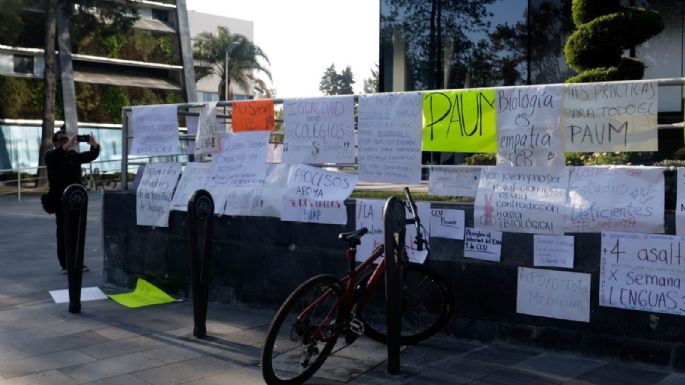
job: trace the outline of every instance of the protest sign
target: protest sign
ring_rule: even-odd
[[[676,184],[677,194],[675,212],[676,234],[681,235],[685,235],[685,168],[677,168]]]
[[[357,261],[361,262],[367,259],[378,245],[384,244],[383,209],[385,205],[386,201],[382,200],[366,199],[356,199],[356,220],[355,225],[357,229],[367,227],[369,233],[362,238],[362,243],[357,248]],[[414,225],[408,225],[406,228],[405,243],[405,248],[409,262],[423,263],[428,255],[427,250],[418,251],[415,244],[416,230]],[[427,218],[430,211],[430,204],[427,202],[417,202],[417,210],[420,218]],[[427,233],[423,234],[424,239],[428,240],[430,236],[430,223],[424,223]],[[412,217],[407,210],[407,218]]]
[[[494,153],[497,147],[496,124],[495,91],[491,89],[427,92],[423,94],[423,151]]]
[[[563,146],[564,138],[560,129],[561,85],[510,87],[496,89],[497,123],[497,164],[518,167],[542,167],[565,166],[565,159]]]
[[[173,198],[171,206],[171,210],[174,210],[186,212],[188,207],[188,203],[193,193],[198,190],[202,189],[206,190],[210,179],[210,169],[211,165],[208,163],[202,163],[188,162],[184,168],[179,181],[174,192]]]
[[[168,227],[168,219],[174,190],[181,172],[181,163],[150,163],[146,165],[139,185],[136,191],[136,219],[138,225],[154,226],[159,227]]]
[[[274,127],[274,106],[273,99],[259,99],[261,100],[243,101],[234,101],[232,105],[232,126],[233,132],[254,131],[264,130],[269,131],[273,131]]]
[[[624,82],[572,84],[564,85],[562,101],[562,128],[565,132],[565,150],[578,152],[627,151],[658,151],[657,111],[658,87],[656,81],[626,81]]]
[[[482,169],[491,167],[492,166],[431,166],[429,177],[429,195],[476,197]]]
[[[517,313],[583,322],[590,322],[590,300],[591,278],[590,274],[519,267],[518,272],[517,297]]]
[[[216,102],[209,103],[205,103],[200,109],[197,126],[197,129],[195,141],[195,155],[206,154],[210,154],[219,150],[220,148],[218,136],[224,132],[225,132],[224,126],[218,123],[216,116]]]
[[[548,235],[534,234],[534,266],[559,267],[572,269],[574,265],[574,237],[561,235]]]
[[[359,178],[364,181],[371,182],[402,183],[408,184],[421,183],[421,146],[422,98],[420,93],[387,93],[372,95],[361,95],[359,99]]]
[[[664,233],[664,177],[662,168],[651,167],[602,166],[600,167],[572,167],[570,171],[568,200],[569,210],[566,220],[566,232],[587,232],[616,231],[654,233]]]
[[[283,207],[281,217],[282,221],[292,221],[335,224],[347,224],[347,211],[344,202],[356,185],[358,176],[350,174],[324,170],[319,168],[305,165],[293,165],[290,170],[287,190],[283,198]]]
[[[280,218],[283,204],[283,193],[286,189],[290,169],[290,165],[267,165],[267,172],[264,184],[260,186],[238,187],[229,189],[225,194],[225,207],[223,213],[227,215],[239,216],[259,216]]]
[[[685,280],[685,237],[668,235],[629,233],[602,231],[600,275],[599,305],[627,309],[681,315],[685,315],[685,289],[682,284]]]
[[[481,175],[478,191],[474,205],[474,227],[484,229],[491,229],[501,231],[549,234],[562,234],[564,230],[564,215],[566,211],[566,195],[568,183],[568,170],[564,168],[518,168],[497,166],[483,171]]]
[[[285,134],[282,161],[287,164],[308,163],[354,163],[354,95],[349,95],[330,97],[285,99],[283,103]]]
[[[152,105],[150,106],[134,106],[132,109],[131,120],[132,124],[133,138],[130,155],[170,155],[177,154],[179,149],[177,110],[177,105]]]
[[[477,229],[466,227],[464,239],[464,257],[465,257],[496,262],[500,262],[501,253],[502,233],[498,231],[490,230]]]
[[[432,237],[439,237],[451,239],[456,239],[460,240],[464,239],[465,218],[465,214],[463,210],[440,208],[431,208],[430,227],[431,231],[430,232]]]

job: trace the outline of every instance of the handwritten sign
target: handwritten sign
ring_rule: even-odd
[[[423,151],[463,152],[494,153],[497,147],[496,124],[495,91],[491,89],[478,89],[474,90],[443,91],[423,93]]]
[[[154,105],[152,106],[134,106],[132,110],[132,118],[133,138],[131,150],[131,155],[172,155],[178,153],[179,145],[178,130],[177,109],[177,105]]]
[[[145,166],[144,172],[139,185],[136,191],[136,217],[138,225],[162,227],[168,227],[168,219],[173,197],[173,192],[181,172],[181,163],[150,163]]]
[[[524,169],[500,166],[484,170],[481,175],[478,192],[474,205],[474,227],[501,231],[548,234],[562,234],[564,230],[564,215],[566,211],[566,195],[568,183],[568,170],[564,168],[528,168]]]
[[[562,126],[566,133],[565,151],[589,152],[604,151],[658,151],[657,112],[658,89],[656,81],[628,81],[623,82],[576,84],[566,84],[563,91]]]
[[[482,169],[492,167],[490,166],[460,166],[431,166],[429,177],[429,193],[433,195],[448,196],[453,196],[476,197]]]
[[[673,314],[685,315],[685,289],[682,285],[685,281],[685,237],[680,236],[613,232],[602,232],[599,299],[599,305],[626,309]]]
[[[518,272],[517,299],[517,313],[583,322],[590,322],[590,298],[591,278],[590,274],[527,268],[519,267]]]
[[[464,240],[465,214],[463,210],[437,208],[433,208],[429,211],[431,212],[430,223],[430,232],[432,237],[439,237],[453,239]]]
[[[281,218],[282,207],[283,203],[283,193],[286,189],[291,165],[268,165],[265,183],[261,186],[235,187],[227,190],[224,195],[225,203],[223,214],[237,216],[256,216]]]
[[[685,168],[677,168],[676,185],[677,193],[675,213],[676,234],[681,235],[685,235]]]
[[[367,227],[369,233],[362,238],[362,244],[357,247],[357,261],[361,262],[366,260],[377,246],[384,244],[383,225],[383,209],[386,201],[382,200],[364,199],[356,199],[356,220],[355,225],[357,229]],[[427,256],[427,250],[418,251],[414,242],[416,235],[416,231],[414,226],[410,225],[406,227],[405,244],[405,248],[409,261],[417,263],[424,263]],[[417,202],[417,210],[420,218],[427,218],[430,211],[430,204],[427,202]],[[425,239],[429,239],[430,235],[430,222],[424,224],[428,233],[423,235]],[[407,211],[407,218],[411,217]]]
[[[548,235],[534,234],[534,266],[559,267],[572,269],[574,265],[574,237],[561,235]]]
[[[262,100],[244,101],[237,101],[232,103],[232,124],[233,132],[252,131],[257,131],[262,130],[273,131],[274,127],[274,106],[273,99],[260,99]]]
[[[653,233],[664,233],[664,177],[662,168],[650,167],[602,166],[604,167],[572,167],[570,171],[568,201],[569,212],[566,218],[566,232],[589,232],[614,231]]]
[[[360,180],[371,182],[402,183],[416,184],[421,182],[421,148],[422,96],[418,93],[386,93],[388,94],[361,95],[359,99],[359,176]]]
[[[490,261],[499,262],[501,254],[502,233],[497,231],[477,229],[466,227],[464,239],[464,257]]]
[[[285,133],[284,138],[284,145],[282,161],[289,164],[304,163],[354,163],[354,95],[348,95],[342,96],[319,98],[305,98],[287,99],[283,101]]]
[[[195,155],[206,154],[210,154],[219,150],[220,146],[218,136],[225,131],[224,127],[217,122],[216,113],[216,102],[211,102],[203,105],[200,109],[197,126],[197,129],[195,141]]]
[[[186,212],[187,210],[189,200],[194,192],[201,189],[206,189],[210,179],[210,163],[204,163],[188,162],[185,166],[180,179],[175,189],[171,206],[171,210],[174,210]]]
[[[565,159],[563,147],[564,138],[559,129],[561,100],[561,85],[556,85],[541,86],[511,87],[496,89],[497,123],[497,164],[518,167],[538,167],[565,166]]]
[[[303,165],[292,165],[288,180],[288,189],[283,199],[283,208],[281,217],[282,221],[292,221],[337,224],[347,224],[347,211],[344,202],[356,185],[358,176],[345,173],[328,171],[315,167]]]

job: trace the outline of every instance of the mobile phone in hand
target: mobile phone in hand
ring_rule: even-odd
[[[80,142],[88,142],[90,138],[90,135],[77,135],[77,141]]]

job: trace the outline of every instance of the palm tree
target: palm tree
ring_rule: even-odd
[[[255,70],[264,73],[271,81],[271,71],[259,61],[263,60],[270,65],[269,59],[259,47],[247,39],[244,35],[231,33],[228,28],[219,26],[216,33],[203,32],[199,34],[194,41],[193,55],[195,60],[201,63],[195,70],[197,81],[211,74],[218,76],[221,80],[218,90],[219,95],[227,96],[231,100],[230,87],[231,82],[236,82],[243,90],[249,90],[255,82],[258,86],[265,83],[254,75]],[[227,93],[225,87],[229,87]]]

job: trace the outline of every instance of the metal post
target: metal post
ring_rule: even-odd
[[[17,190],[18,195],[17,198],[19,203],[20,201],[21,203],[21,169],[18,169],[17,174],[17,186],[18,192]]]
[[[122,148],[121,173],[121,182],[122,190],[125,191],[128,189],[128,131],[129,126],[128,121],[128,114],[126,109],[122,109]]]
[[[406,214],[404,206],[398,198],[390,197],[386,202],[383,213],[384,223],[384,244],[386,268],[385,280],[386,286],[387,318],[387,328],[388,372],[393,374],[400,371],[400,346],[403,280],[402,266],[405,250]]]
[[[63,226],[64,230],[66,259],[68,278],[69,304],[69,312],[74,313],[79,313],[81,309],[81,305],[80,301],[82,281],[84,254],[84,250],[87,216],[88,196],[84,187],[79,184],[72,184],[65,189],[62,199]]]
[[[194,324],[193,335],[199,338],[206,337],[206,318],[208,301],[209,275],[209,263],[211,247],[214,203],[210,193],[205,190],[197,190],[191,197],[188,203],[188,223],[190,234],[190,255]]]

